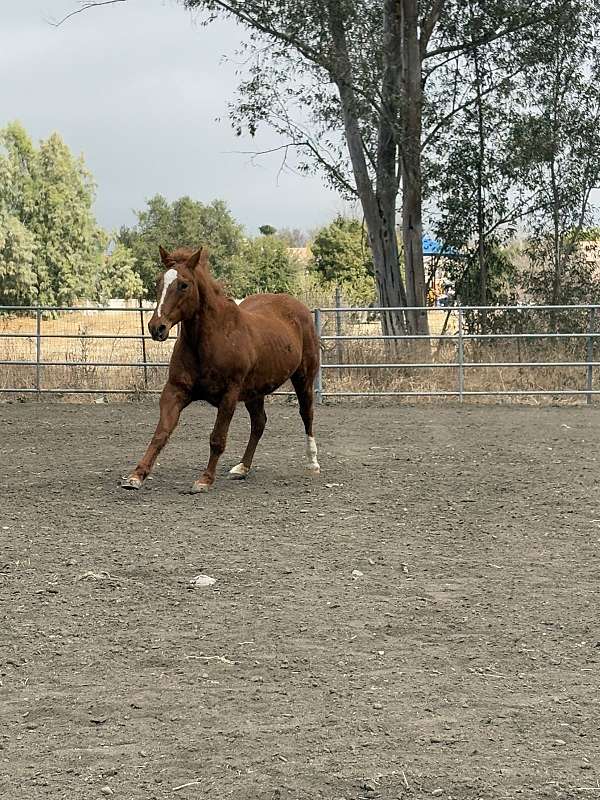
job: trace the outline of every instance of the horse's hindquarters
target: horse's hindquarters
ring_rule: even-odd
[[[250,333],[254,350],[254,364],[244,383],[244,394],[270,394],[282,386],[294,375],[301,375],[312,381],[318,368],[319,358],[319,345],[311,314],[307,307],[299,301],[287,295],[270,295],[265,294],[249,297],[239,306]]]

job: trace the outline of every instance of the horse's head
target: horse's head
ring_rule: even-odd
[[[170,329],[180,321],[192,318],[198,309],[199,301],[199,292],[195,274],[201,262],[204,263],[206,254],[202,248],[194,252],[182,248],[169,253],[162,246],[158,248],[165,271],[157,279],[157,306],[148,325],[149,331],[153,339],[157,341],[163,341],[167,339]]]

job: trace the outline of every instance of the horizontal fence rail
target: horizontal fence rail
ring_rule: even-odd
[[[317,399],[342,397],[455,398],[575,398],[591,403],[600,390],[595,372],[600,369],[600,305],[550,306],[546,305],[417,307],[411,308],[352,307],[340,305],[314,309],[314,321],[321,343],[321,365],[314,384]],[[162,387],[176,335],[159,345],[146,333],[152,308],[110,308],[26,306],[0,306],[0,393],[23,395],[121,395],[157,393]],[[285,387],[276,394],[292,395],[291,387]],[[413,329],[414,319],[420,320],[421,328]]]

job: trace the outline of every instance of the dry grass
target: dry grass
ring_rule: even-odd
[[[123,336],[139,336],[143,330],[139,312],[115,310],[98,313],[66,313],[56,318],[42,319],[42,361],[60,363],[41,367],[41,384],[44,389],[64,390],[117,391],[132,395],[162,388],[167,368],[161,366],[95,366],[94,361],[116,365],[131,362],[142,364],[145,359],[148,364],[168,361],[173,343],[162,344]],[[349,368],[323,371],[323,391],[328,392],[459,392],[459,369],[452,365],[458,361],[457,319],[450,318],[446,332],[452,338],[440,342],[363,340],[323,341],[322,364],[404,364],[403,368]],[[528,391],[586,390],[586,367],[493,367],[465,368],[464,391]],[[465,363],[482,363],[545,361],[584,361],[587,356],[587,339],[559,340],[507,340],[487,342],[464,341]],[[36,361],[36,317],[4,317],[0,318],[0,334],[25,334],[24,338],[0,337],[0,361]],[[0,388],[35,389],[37,366],[15,365],[0,366]],[[353,315],[342,315],[341,334],[348,336],[378,335],[380,331],[379,322],[360,323]],[[336,333],[336,314],[323,314],[323,333],[328,336]],[[440,333],[445,313],[433,310],[430,315],[431,333]],[[104,338],[45,338],[56,334],[93,337],[99,335]],[[436,364],[433,368],[417,368],[411,364]],[[598,370],[594,368],[594,381],[600,389]],[[144,311],[144,327],[152,313]],[[521,401],[532,402],[531,396],[515,398]],[[581,401],[581,396],[564,399]],[[533,402],[544,401],[539,395]]]
[[[57,318],[43,319],[41,325],[42,342],[41,362],[59,362],[60,366],[42,366],[41,371],[41,382],[44,389],[119,390],[130,393],[162,388],[167,368],[152,366],[144,367],[118,366],[94,366],[95,361],[110,364],[144,363],[144,349],[147,364],[168,361],[174,343],[159,344],[149,339],[119,338],[125,336],[141,336],[142,326],[139,312],[116,310],[97,313],[75,312],[62,314]],[[12,333],[27,334],[27,338],[13,338],[0,336],[0,360],[36,361],[36,319],[28,317],[0,317],[0,334]],[[2,366],[0,373],[0,390],[11,387],[36,388],[36,366]],[[103,338],[51,338],[59,334],[75,336],[99,336]],[[152,312],[144,311],[144,327]]]

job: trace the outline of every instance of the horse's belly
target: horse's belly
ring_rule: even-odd
[[[244,382],[242,391],[244,400],[259,396],[270,394],[282,386],[297,370],[301,362],[302,353],[291,349],[270,358],[261,359],[257,365],[249,374]]]
[[[280,382],[273,382],[258,384],[250,384],[243,387],[240,397],[240,401],[247,402],[273,393],[285,383],[287,378]]]
[[[194,383],[192,390],[192,399],[205,401],[214,406],[218,406],[228,387],[227,382],[211,375],[211,376],[199,376]]]

